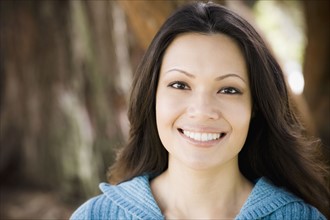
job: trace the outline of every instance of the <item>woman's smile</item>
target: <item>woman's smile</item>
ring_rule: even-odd
[[[187,140],[188,144],[190,144],[197,147],[203,147],[203,148],[215,146],[219,144],[224,138],[226,135],[226,133],[225,132],[215,133],[195,132],[179,129],[178,130],[180,134],[186,142]]]
[[[204,147],[211,146],[218,144],[227,134],[227,132],[222,131],[218,131],[221,129],[206,128],[208,129],[202,128],[197,128],[199,127],[192,128],[190,127],[189,129],[183,128],[178,128],[177,130],[179,134],[183,137],[185,141],[188,141],[188,143],[198,146]]]
[[[183,130],[178,130],[181,132],[187,137],[194,140],[199,141],[206,142],[214,140],[218,140],[224,133],[206,133],[194,132]]]

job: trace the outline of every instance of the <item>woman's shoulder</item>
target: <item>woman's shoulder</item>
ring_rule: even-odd
[[[269,214],[267,218],[272,219],[295,219],[300,220],[300,219],[321,220],[326,220],[325,216],[320,213],[316,208],[302,201],[300,202],[293,202],[286,205],[282,207],[270,214]]]
[[[251,193],[246,202],[242,208],[236,219],[326,219],[316,208],[308,204],[301,199],[290,192],[282,188],[275,186],[272,182],[267,179],[263,177],[258,180],[255,185]]]
[[[73,214],[70,219],[74,220],[75,219],[79,220],[86,219],[161,219],[162,217],[161,213],[152,195],[150,188],[148,176],[140,176],[134,178],[131,180],[115,185],[111,185],[107,183],[100,183],[100,189],[104,193],[89,200],[79,207]]]
[[[77,209],[75,211],[70,218],[70,220],[75,220],[100,219],[104,219],[106,218],[102,218],[104,213],[103,209],[107,210],[106,209],[112,206],[112,203],[108,201],[108,200],[104,194],[100,195],[90,199],[83,204]]]

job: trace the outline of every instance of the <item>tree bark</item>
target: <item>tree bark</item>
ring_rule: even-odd
[[[0,111],[1,121],[1,153],[0,174],[2,180],[13,181],[36,186],[56,189],[67,199],[74,199],[78,196],[85,197],[98,193],[97,186],[101,180],[105,180],[106,169],[111,163],[113,159],[113,148],[123,144],[123,137],[118,118],[119,108],[125,105],[125,94],[116,86],[118,79],[116,55],[114,49],[112,11],[111,1],[1,1],[1,83],[1,107]]]
[[[322,142],[330,149],[330,64],[329,60],[330,54],[330,31],[329,27],[330,17],[330,1],[303,1],[305,8],[305,12],[307,28],[307,36],[308,42],[305,53],[304,69],[305,85],[304,94],[311,111],[312,117],[315,122],[318,134],[321,138]]]

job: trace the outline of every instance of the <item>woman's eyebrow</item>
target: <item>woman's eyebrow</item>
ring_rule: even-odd
[[[187,76],[191,78],[195,78],[196,77],[192,74],[180,69],[174,68],[172,69],[171,69],[167,71],[166,72],[166,73],[171,72],[173,71],[182,73]]]
[[[246,83],[245,79],[239,75],[234,73],[230,73],[228,74],[222,75],[215,78],[216,81],[219,81],[229,77],[236,77],[240,79],[245,83]],[[195,78],[195,76],[193,74],[189,73],[186,71],[180,69],[174,68],[172,69],[171,69],[165,72],[165,73],[172,72],[177,72],[182,73],[187,76],[191,78]]]
[[[216,78],[215,80],[218,81],[222,80],[229,77],[236,77],[240,79],[245,83],[246,83],[245,79],[239,75],[238,74],[230,73],[228,74],[222,75]]]

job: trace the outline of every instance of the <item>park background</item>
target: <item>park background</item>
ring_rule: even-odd
[[[128,97],[133,74],[149,43],[168,15],[189,0],[146,0],[116,1],[94,0],[85,1],[75,0],[2,0],[0,4],[0,185],[0,219],[67,219],[75,208],[89,197],[99,194],[98,183],[106,180],[106,170],[114,161],[115,151],[127,142],[129,126],[126,116]],[[330,148],[330,1],[322,0],[309,1],[279,0],[220,0],[214,1],[231,8],[255,26],[272,50],[283,68],[292,94],[292,101],[300,111],[300,115],[310,134],[321,139],[325,150]]]

